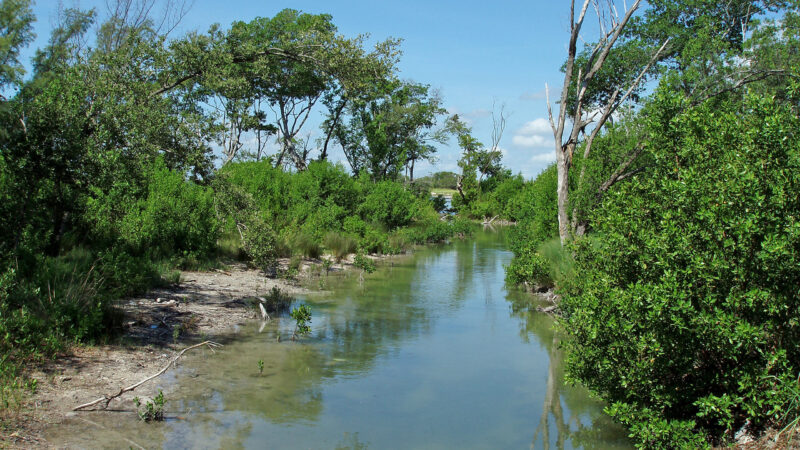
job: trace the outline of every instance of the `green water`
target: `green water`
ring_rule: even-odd
[[[563,359],[550,317],[534,311],[536,300],[524,293],[505,289],[503,267],[511,258],[500,233],[483,232],[471,240],[417,251],[414,255],[389,261],[362,281],[356,272],[313,280],[314,285],[324,284],[327,292],[299,299],[313,308],[312,334],[298,342],[287,341],[293,326],[288,317],[271,321],[259,333],[260,323],[243,325],[241,333],[219,353],[190,356],[176,373],[157,382],[174,386],[167,402],[167,421],[157,424],[142,424],[131,411],[81,414],[94,425],[77,418],[51,431],[51,442],[81,447],[126,447],[136,444],[146,447],[193,448],[630,448],[624,433],[602,413],[602,405],[589,398],[585,390],[563,384]],[[258,359],[264,360],[264,374],[259,374]]]

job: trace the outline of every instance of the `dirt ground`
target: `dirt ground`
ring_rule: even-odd
[[[9,436],[0,436],[0,448],[25,448],[50,446],[40,437],[46,428],[78,413],[71,411],[74,407],[117,392],[158,372],[172,360],[179,351],[192,344],[207,340],[222,342],[237,334],[239,325],[260,315],[250,300],[268,295],[274,286],[289,295],[308,293],[298,282],[264,277],[260,272],[238,264],[225,269],[208,272],[182,272],[180,285],[151,291],[145,296],[121,300],[120,308],[125,312],[123,335],[114,344],[86,347],[74,347],[70,352],[31,370],[28,375],[38,381],[35,394],[30,396],[14,421],[19,423],[20,429]],[[134,396],[154,397],[155,383],[150,382],[111,401],[108,409],[123,408],[130,409]],[[301,267],[301,273],[311,272],[309,263]],[[333,270],[343,270],[344,266],[336,265]],[[101,409],[102,405],[89,409]]]

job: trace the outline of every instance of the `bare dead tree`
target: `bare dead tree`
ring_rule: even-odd
[[[606,123],[623,103],[630,97],[667,45],[667,41],[655,52],[649,62],[623,92],[621,87],[616,89],[599,111],[585,112],[585,103],[588,87],[607,60],[625,27],[641,4],[641,0],[637,0],[620,15],[613,0],[585,0],[577,16],[575,14],[575,0],[570,1],[570,35],[564,80],[560,99],[558,115],[554,118],[549,96],[549,89],[546,85],[548,116],[554,134],[557,160],[557,186],[559,233],[563,245],[571,234],[576,232],[568,216],[569,190],[569,171],[572,166],[574,152],[582,136],[585,138],[584,159],[590,155],[593,142]],[[591,48],[585,64],[578,69],[575,77],[577,46],[584,20],[590,7],[594,8],[598,17],[601,36],[597,43]],[[571,115],[568,106],[568,95],[574,83],[576,94],[574,108]],[[614,182],[618,181],[633,161],[634,157],[622,170]],[[588,125],[594,125],[587,137],[586,132]]]
[[[492,114],[492,126],[493,124],[491,139],[492,144],[491,149],[493,151],[499,151],[499,144],[505,129],[509,115],[505,112],[506,106],[503,102],[497,112],[496,104],[493,103]]]

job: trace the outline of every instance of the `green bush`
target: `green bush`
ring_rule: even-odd
[[[558,271],[554,269],[550,260],[544,255],[538,254],[542,244],[558,235],[556,187],[556,165],[551,165],[509,199],[506,205],[505,216],[518,223],[510,229],[507,240],[510,249],[515,255],[507,270],[506,281],[513,284],[527,284],[536,287],[553,287],[559,279]]]
[[[383,224],[390,230],[410,224],[417,210],[417,199],[399,183],[388,181],[382,181],[374,185],[358,209],[363,219],[367,222],[377,222]]]
[[[510,210],[509,203],[524,189],[525,185],[524,178],[520,175],[513,176],[509,175],[491,177],[490,180],[495,181],[494,186],[485,185],[481,187],[486,192],[490,192],[490,200],[492,204],[490,214],[486,214],[492,216],[497,215],[510,220],[517,220],[509,217]],[[514,206],[520,206],[519,204]]]
[[[327,233],[333,231],[340,231],[342,228],[342,221],[346,214],[346,210],[342,207],[332,203],[328,203],[318,207],[317,209],[308,215],[304,223],[300,227],[301,231],[317,242],[321,242]]]
[[[436,212],[441,213],[445,212],[447,208],[447,201],[443,195],[440,194],[431,198],[431,202],[432,206]]]
[[[278,224],[288,223],[289,218],[286,214],[290,205],[290,196],[292,185],[292,174],[285,172],[281,169],[273,167],[272,163],[269,159],[256,162],[233,162],[225,165],[219,170],[218,177],[223,177],[232,185],[237,186],[250,195],[254,202],[254,206],[266,217],[275,219]]]
[[[506,282],[513,285],[528,284],[531,288],[536,289],[553,287],[553,279],[550,273],[550,266],[548,262],[533,246],[518,249],[509,266],[506,267]]]
[[[557,182],[557,168],[554,164],[549,166],[538,175],[532,182],[528,183],[514,195],[508,199],[503,215],[513,221],[531,221],[534,225],[531,230],[533,233],[531,237],[537,241],[542,242],[554,236],[558,235],[556,186]]]
[[[609,402],[611,415],[629,426],[639,445],[650,448],[695,447],[704,437],[721,444],[749,420],[751,428],[783,426],[782,412],[791,399],[787,386],[797,383],[800,360],[800,228],[800,122],[795,110],[770,98],[710,102],[691,109],[669,94],[659,94],[649,123],[653,161],[649,173],[611,192],[593,216],[593,225],[603,239],[599,245],[582,240],[576,243],[575,271],[580,275],[562,297],[563,327],[571,335],[567,342],[569,374]]]
[[[366,230],[363,236],[359,241],[359,249],[370,254],[380,254],[385,253],[388,246],[388,234],[385,232],[375,227],[370,226]]]
[[[360,217],[356,216],[348,216],[343,220],[343,224],[342,228],[344,232],[354,235],[359,236],[364,236],[367,229],[367,224]]]
[[[256,218],[245,225],[242,230],[243,240],[242,239],[243,248],[249,257],[255,267],[267,273],[274,273],[276,267],[277,247],[277,239],[275,234],[270,225],[263,221]]]
[[[361,254],[357,254],[354,259],[354,266],[361,269],[367,273],[371,273],[375,272],[376,268],[375,262],[371,259]]]
[[[476,224],[469,220],[462,217],[455,217],[450,223],[452,230],[453,235],[463,238],[471,236],[476,228]]]
[[[309,164],[306,170],[292,175],[292,182],[290,196],[293,207],[304,205],[310,208],[316,208],[324,204],[336,205],[345,211],[350,212],[355,210],[360,195],[358,186],[353,178],[341,164],[335,164],[325,161],[316,161]]]
[[[208,257],[214,254],[220,229],[214,209],[214,196],[211,190],[184,179],[182,174],[168,170],[160,158],[149,169],[146,180],[147,188],[145,195],[138,199],[129,195],[124,185],[119,185],[108,194],[96,189],[93,198],[89,198],[87,220],[91,221],[96,235],[107,240],[117,240],[136,254],[148,253],[154,257],[170,257],[174,255],[189,255]]]

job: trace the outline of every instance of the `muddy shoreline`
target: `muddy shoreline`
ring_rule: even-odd
[[[158,372],[185,347],[206,340],[212,340],[222,344],[236,338],[242,325],[259,317],[260,313],[254,307],[254,299],[268,296],[274,287],[291,296],[311,294],[317,291],[303,287],[302,283],[320,276],[321,261],[305,261],[295,279],[267,278],[259,271],[238,263],[210,272],[182,271],[180,284],[174,286],[152,290],[145,295],[121,300],[119,306],[124,314],[122,334],[110,344],[93,346],[77,346],[56,358],[26,369],[28,377],[37,381],[35,393],[27,396],[22,408],[10,421],[14,432],[0,438],[0,448],[53,447],[43,438],[47,428],[71,417],[80,417],[88,412],[72,412],[74,407],[106,395],[111,395]],[[154,397],[163,383],[156,379],[111,401],[107,410],[135,414],[134,397]],[[354,269],[350,260],[331,266],[331,273]],[[101,405],[87,410],[103,410]],[[288,261],[280,261],[285,267]]]

